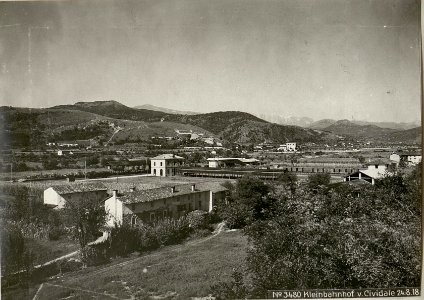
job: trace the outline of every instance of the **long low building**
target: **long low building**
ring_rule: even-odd
[[[188,184],[143,190],[135,190],[121,194],[115,190],[110,198],[105,201],[105,208],[109,215],[107,223],[110,226],[121,225],[125,222],[133,225],[139,222],[151,222],[168,217],[171,218],[178,218],[193,210],[211,211],[216,203],[225,199],[226,188],[217,183],[200,183],[198,184]]]
[[[252,158],[222,158],[217,157],[213,158],[208,158],[209,168],[231,167],[238,166],[255,165],[259,163],[259,160]]]

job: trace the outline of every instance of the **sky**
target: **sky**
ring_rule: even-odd
[[[305,117],[317,120],[325,118],[404,122],[421,121],[420,74],[420,13],[419,0],[169,0],[126,1],[91,0],[86,1],[0,2],[0,105],[28,107],[48,107],[82,101],[115,100],[129,106],[148,104],[174,109],[202,112],[237,110],[258,114]]]

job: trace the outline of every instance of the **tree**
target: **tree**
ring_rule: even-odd
[[[286,170],[278,177],[278,181],[282,183],[283,186],[289,188],[292,194],[295,194],[298,180],[297,175],[293,173]]]
[[[319,174],[313,174],[308,176],[308,186],[310,190],[315,190],[319,188],[328,186],[330,183],[331,178],[330,174],[326,173],[323,173]]]
[[[97,202],[86,198],[74,200],[67,199],[63,212],[65,222],[73,227],[73,234],[80,244],[81,249],[84,249],[90,241],[92,241],[99,236],[99,232],[105,223],[107,214],[102,202]]]
[[[230,228],[242,228],[255,220],[262,219],[266,219],[272,212],[275,199],[271,195],[271,187],[255,177],[245,176],[237,181],[236,185],[232,188],[230,187],[231,194],[229,198],[229,204],[223,208],[220,208],[221,217],[225,220]]]
[[[20,228],[17,226],[3,222],[0,227],[1,245],[1,262],[3,275],[24,270],[25,272],[18,274],[20,283],[26,283],[32,270],[34,259],[34,255],[31,250],[29,250],[25,242],[25,240]]]
[[[295,197],[287,197],[275,202],[273,215],[266,220],[256,220],[244,229],[252,244],[248,251],[247,268],[253,284],[252,295],[262,297],[266,296],[266,291],[274,289],[315,289],[338,288],[380,288],[398,286],[420,286],[420,214],[411,210],[408,206],[395,200],[390,186],[368,186],[359,188],[347,186],[326,191],[318,190],[314,192],[310,191],[308,185],[299,190]],[[419,201],[417,194],[412,194],[401,185],[402,197],[415,197],[415,202]]]

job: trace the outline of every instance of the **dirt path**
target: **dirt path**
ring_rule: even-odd
[[[72,257],[78,254],[79,250],[72,252],[62,256],[54,259],[42,264],[34,266],[35,269],[42,267],[47,266],[58,261],[68,258]]]
[[[185,247],[199,244],[207,241],[219,235],[223,231],[225,224],[226,223],[222,222],[218,224],[216,229],[211,236],[206,237],[195,241],[190,241],[186,243],[170,246],[163,250],[169,252],[177,251]],[[113,269],[119,268],[128,264],[130,264],[149,257],[153,257],[161,255],[162,254],[156,253],[149,253],[151,254],[146,254],[120,263],[108,266],[93,272],[91,272],[91,275],[99,274],[107,272],[112,272]]]
[[[187,242],[187,243],[176,245],[166,247],[165,251],[170,252],[178,251],[185,247],[188,247],[200,244],[214,238],[224,231],[225,222],[220,222],[217,226],[215,230],[211,235],[201,239]],[[90,275],[94,275],[101,274],[107,272],[113,273],[113,269],[120,268],[128,264],[134,263],[145,258],[158,256],[163,254],[163,252],[159,253],[153,253],[147,254],[116,264],[105,267],[96,271],[90,272]],[[100,293],[88,290],[81,289],[77,287],[64,286],[54,283],[45,282],[40,285],[38,290],[33,299],[34,300],[38,299],[38,295],[41,290],[45,285],[49,285],[63,288],[68,289],[77,290],[85,292],[99,295]],[[79,252],[75,251],[51,261],[44,264],[49,264],[61,259],[73,256]],[[112,295],[100,294],[102,295],[111,297],[112,298],[116,298]],[[79,275],[75,273],[75,275],[68,277],[68,279]]]

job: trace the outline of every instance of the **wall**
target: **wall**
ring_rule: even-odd
[[[108,214],[107,222],[107,225],[112,227],[116,224],[118,225],[122,225],[123,217],[123,203],[114,195],[105,201],[105,209]]]

